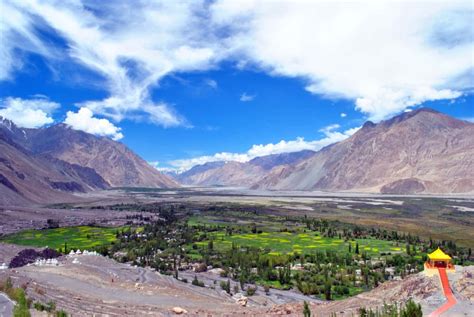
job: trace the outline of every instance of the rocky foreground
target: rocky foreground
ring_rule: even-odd
[[[146,268],[141,268],[119,263],[111,259],[95,255],[71,255],[60,257],[58,263],[25,266],[20,268],[0,270],[0,281],[10,277],[15,285],[25,287],[29,298],[46,303],[52,300],[58,307],[76,316],[106,315],[111,316],[172,316],[176,315],[197,316],[302,316],[302,303],[298,301],[281,305],[274,305],[267,301],[252,298],[244,303],[241,298],[231,297],[217,287],[213,289],[193,286],[189,283],[184,283]],[[403,280],[387,282],[373,290],[345,300],[329,302],[311,302],[310,307],[314,316],[328,316],[334,312],[339,316],[355,316],[359,307],[380,307],[385,303],[400,303],[412,298],[421,304],[425,314],[429,314],[445,302],[437,276],[430,277],[422,273],[407,277]],[[456,272],[448,274],[455,295],[459,303],[449,312],[449,316],[474,316],[474,266],[456,268]],[[9,261],[21,248],[2,244],[2,261]]]

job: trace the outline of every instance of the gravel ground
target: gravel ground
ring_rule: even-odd
[[[10,300],[6,294],[2,293],[0,293],[0,317],[9,317],[13,316],[13,311],[14,303]]]
[[[320,303],[324,302],[324,301],[308,296],[306,296],[295,290],[286,290],[270,289],[269,295],[266,295],[263,287],[259,286],[254,296],[248,297],[249,306],[268,306],[307,301],[309,302]],[[185,278],[190,282],[194,279],[194,275],[207,286],[205,287],[215,287],[216,290],[221,290],[220,283],[222,281],[227,282],[228,278],[221,277],[218,273],[206,272],[196,273],[192,271],[187,271],[185,272],[179,272],[179,278]],[[237,282],[231,281],[231,290],[233,294],[234,285],[241,285]],[[245,285],[246,288],[251,285]],[[245,290],[242,294],[245,295]]]
[[[135,212],[104,210],[70,209],[56,209],[33,207],[0,207],[0,234],[8,234],[27,229],[41,229],[46,227],[48,218],[58,221],[61,227],[83,225],[87,225],[92,223],[105,226],[122,226],[128,221],[125,216],[136,214]],[[144,216],[148,216],[145,212]],[[154,217],[154,214],[149,215]]]
[[[313,300],[296,292],[289,292],[270,290],[270,296],[265,296],[260,288],[255,296],[250,297],[247,308],[240,306],[235,300],[220,289],[219,281],[226,280],[215,273],[208,272],[199,274],[199,279],[211,286],[216,282],[215,289],[198,287],[178,281],[171,277],[162,275],[150,269],[130,266],[101,256],[80,255],[60,258],[60,266],[28,266],[0,271],[0,281],[10,276],[16,286],[24,285],[30,298],[46,303],[51,300],[57,304],[58,309],[63,309],[76,316],[174,316],[173,307],[178,306],[187,310],[186,316],[302,316],[302,300],[309,300],[313,316],[328,316],[335,312],[338,316],[355,316],[359,307],[381,307],[384,303],[405,302],[409,297],[421,303],[424,313],[428,314],[444,303],[438,276],[429,277],[422,273],[410,276],[403,280],[384,283],[376,289],[345,300],[330,302],[324,302]],[[473,304],[474,288],[473,276],[474,266],[469,267],[456,267],[456,272],[448,275],[455,295],[459,302],[446,316],[473,316],[474,308]],[[180,278],[184,277],[191,281],[195,272],[180,272]]]
[[[187,310],[189,315],[202,316],[204,312],[210,312],[215,316],[225,315],[225,312],[240,312],[244,314],[248,313],[249,309],[241,307],[232,298],[217,291],[197,287],[180,282],[171,277],[161,275],[149,269],[137,268],[125,264],[121,264],[101,256],[87,256],[86,255],[62,258],[60,266],[27,266],[17,269],[0,271],[0,279],[10,275],[15,285],[26,285],[28,297],[45,302],[52,300],[56,303],[58,308],[63,309],[75,316],[89,316],[93,314],[113,316],[162,316],[175,315],[170,310],[177,305]],[[75,257],[79,263],[73,263]]]

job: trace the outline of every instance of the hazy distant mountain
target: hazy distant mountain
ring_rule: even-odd
[[[212,175],[212,171],[221,168],[226,163],[222,161],[218,161],[216,162],[210,162],[192,167],[191,169],[182,173],[174,175],[174,178],[181,183],[186,184],[195,184],[193,185],[201,184],[206,179]]]
[[[212,162],[196,166],[185,172],[177,176],[177,180],[185,184],[208,186],[218,185],[227,186],[238,186],[249,187],[255,184],[255,182],[266,176],[273,168],[284,165],[291,164],[295,164],[314,155],[313,151],[306,150],[300,152],[277,154],[254,158],[250,161],[245,163],[236,162],[232,161],[228,162]]]
[[[415,111],[405,113],[378,124],[367,122],[361,129],[348,139],[325,148],[308,159],[296,164],[275,169],[255,184],[254,188],[309,190],[378,192],[399,194],[416,193],[453,193],[474,192],[474,124],[456,119],[430,109],[420,109]]]

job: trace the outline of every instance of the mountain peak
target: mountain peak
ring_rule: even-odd
[[[363,129],[366,128],[364,129],[375,127],[376,125],[376,124],[369,120],[370,121],[366,121],[363,125],[362,127]]]
[[[385,123],[386,125],[390,125],[404,121],[405,121],[411,118],[424,114],[428,114],[443,115],[443,114],[433,109],[424,107],[415,110],[409,111],[404,112],[390,119],[384,121],[381,123]]]

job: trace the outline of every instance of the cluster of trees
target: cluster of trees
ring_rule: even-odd
[[[375,309],[360,308],[359,313],[360,317],[423,317],[422,309],[420,304],[417,304],[410,298],[406,304],[399,307],[397,304],[386,304],[380,309]]]
[[[261,233],[264,229],[255,222],[245,226],[236,226],[232,223],[221,225],[202,225],[188,226],[187,220],[190,213],[188,209],[178,205],[154,205],[140,208],[147,211],[156,209],[159,214],[159,219],[146,224],[141,232],[126,230],[117,233],[118,240],[107,252],[113,253],[121,251],[123,261],[130,261],[137,265],[150,266],[161,272],[179,277],[179,270],[184,269],[193,263],[197,271],[204,271],[209,266],[223,269],[223,276],[240,282],[241,286],[258,283],[284,289],[295,287],[305,294],[318,296],[329,300],[343,298],[375,287],[394,276],[403,276],[422,270],[426,252],[430,251],[439,243],[459,260],[467,261],[471,257],[470,250],[459,248],[452,242],[425,241],[418,236],[380,229],[368,228],[332,221],[302,217],[279,217],[280,231],[316,233],[324,237],[339,238],[347,242],[347,252],[339,252],[328,250],[302,254],[295,253],[279,255],[268,255],[270,250],[235,244],[229,249],[216,248],[213,240],[214,232],[223,232],[228,236],[241,233]],[[358,243],[354,243],[354,239],[364,239],[373,238],[392,241],[404,248],[405,254],[383,254],[373,257],[360,249]],[[247,220],[258,219],[257,213],[246,211],[243,216]],[[196,267],[196,261],[202,265]],[[209,212],[218,214],[217,210]],[[198,283],[197,279],[192,283]]]

